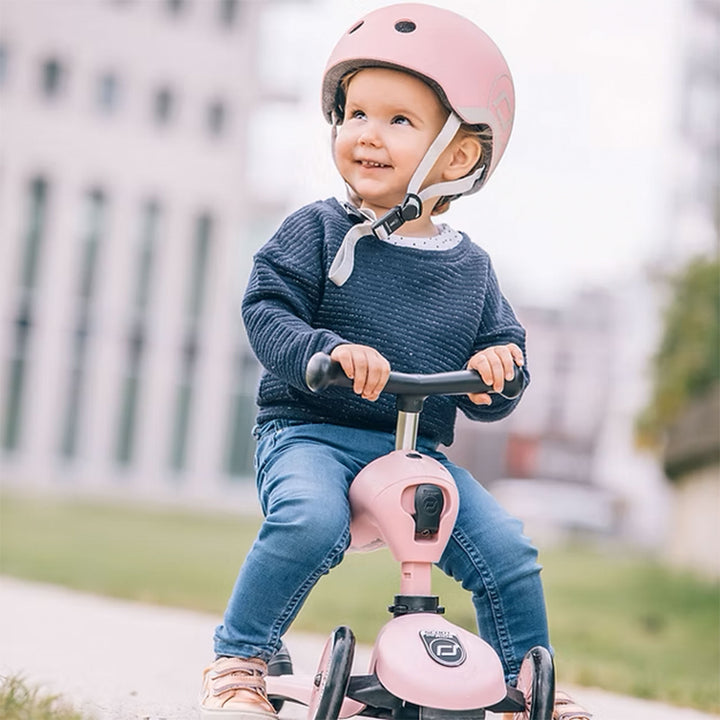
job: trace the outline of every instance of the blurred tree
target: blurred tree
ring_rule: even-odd
[[[642,446],[658,448],[672,425],[695,401],[707,397],[709,393],[718,391],[720,380],[720,264],[716,258],[695,258],[671,280],[670,302],[665,313],[663,334],[659,348],[652,361],[653,386],[650,401],[636,422],[636,439]]]

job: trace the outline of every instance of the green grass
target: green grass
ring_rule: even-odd
[[[583,684],[714,712],[720,711],[720,591],[717,584],[674,571],[627,551],[604,552],[575,548],[542,552],[543,574],[560,682]],[[0,572],[123,598],[222,613],[240,564],[259,527],[259,519],[215,514],[44,500],[5,496],[0,505]],[[350,624],[361,642],[371,642],[381,624],[390,618],[385,608],[398,590],[397,568],[386,550],[366,555],[349,554],[343,563],[320,581],[296,621],[294,629],[324,633],[339,624]],[[458,585],[438,572],[435,587],[451,621],[474,629],[474,617],[469,597]]]
[[[58,696],[45,694],[40,689],[31,687],[20,677],[0,677],[0,719],[5,720],[84,720],[85,716],[77,712]]]

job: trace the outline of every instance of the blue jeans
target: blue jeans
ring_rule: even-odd
[[[325,424],[301,424],[290,421],[272,421],[256,430],[258,444],[256,453],[257,487],[265,520],[236,580],[222,623],[215,631],[215,650],[218,655],[269,658],[280,645],[281,639],[319,578],[341,561],[350,541],[348,490],[353,479],[367,463],[394,449],[394,434]],[[438,564],[443,571],[461,583],[472,595],[480,634],[501,657],[507,681],[515,680],[523,655],[534,645],[549,646],[545,606],[536,551],[522,532],[521,522],[510,516],[468,472],[450,462],[443,454],[420,438],[417,449],[439,460],[453,476],[459,489],[460,508],[454,532]]]

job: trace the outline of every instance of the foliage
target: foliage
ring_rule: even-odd
[[[671,570],[623,548],[608,547],[603,551],[586,548],[545,550],[541,554],[552,641],[557,653],[560,683],[574,682],[716,712],[720,711],[720,590],[716,584]],[[120,597],[222,613],[240,565],[259,527],[259,518],[113,506],[94,503],[65,502],[5,496],[0,506],[2,537],[2,573]],[[292,628],[300,631],[325,633],[338,624],[349,624],[361,643],[369,643],[389,617],[386,609],[399,589],[398,569],[387,550],[366,554],[352,553],[317,585]],[[474,612],[467,591],[438,571],[433,582],[451,621],[474,630]]]
[[[83,716],[74,710],[57,696],[42,693],[39,689],[29,687],[23,679],[16,676],[10,677],[0,677],[0,717],[4,720],[83,720]]]
[[[650,402],[637,422],[637,437],[640,443],[647,446],[657,446],[668,429],[692,400],[711,390],[720,380],[720,265],[717,259],[698,258],[692,261],[671,281],[671,300],[665,312],[663,333],[660,346],[654,358],[652,371],[653,387]]]

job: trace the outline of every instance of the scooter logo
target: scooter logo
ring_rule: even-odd
[[[450,667],[455,667],[464,663],[467,657],[466,652],[458,637],[454,634],[449,632],[436,630],[430,631],[421,630],[419,633],[428,654],[434,661],[442,665]]]

